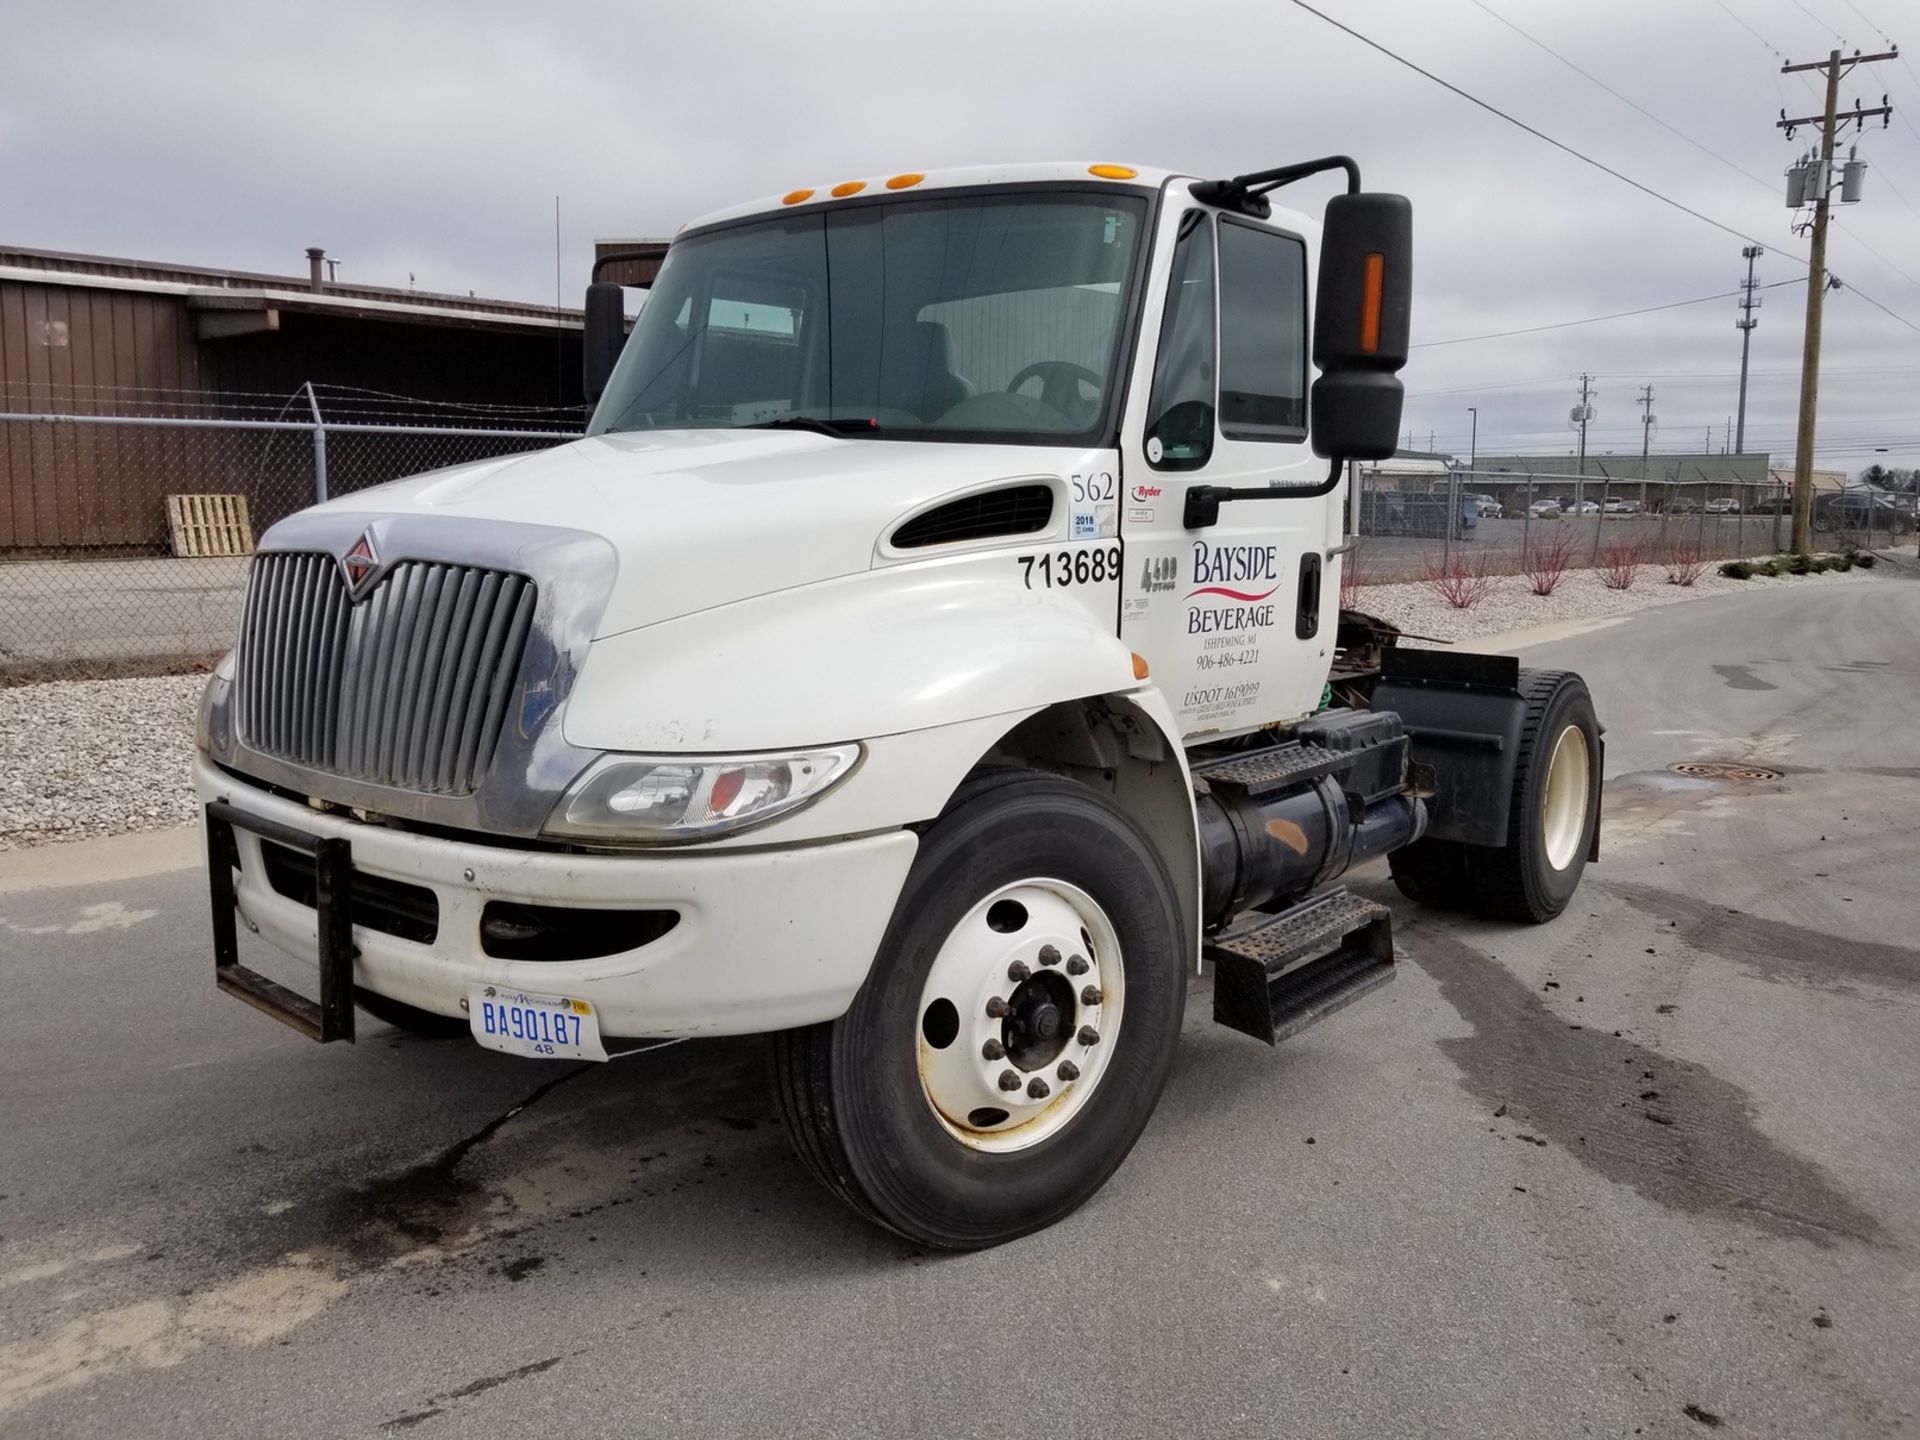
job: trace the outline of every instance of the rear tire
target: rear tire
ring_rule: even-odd
[[[807,1167],[838,1197],[864,1217],[931,1248],[972,1249],[995,1245],[1056,1222],[1091,1197],[1119,1167],[1144,1129],[1170,1074],[1182,1020],[1190,947],[1178,897],[1160,854],[1132,820],[1102,795],[1075,782],[1024,772],[969,789],[928,829],[871,971],[846,1015],[836,1021],[776,1035],[771,1049],[775,1088],[795,1147]],[[993,1083],[1009,1073],[1020,1083],[1008,1092]]]
[[[1404,895],[1429,907],[1473,912],[1490,919],[1539,924],[1556,918],[1570,901],[1580,881],[1598,823],[1601,775],[1600,730],[1585,680],[1573,672],[1521,670],[1518,685],[1526,707],[1510,796],[1506,845],[1495,848],[1427,838],[1389,855],[1392,876]]]

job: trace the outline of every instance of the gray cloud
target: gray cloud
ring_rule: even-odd
[[[9,242],[295,272],[306,244],[325,244],[353,279],[541,300],[554,294],[553,196],[562,197],[562,293],[574,300],[594,236],[666,234],[703,211],[798,184],[995,159],[1116,158],[1219,174],[1337,149],[1359,157],[1371,184],[1413,196],[1419,245],[1416,341],[1518,328],[1733,289],[1743,241],[1663,206],[1459,100],[1284,2],[975,4],[963,9],[875,3],[661,5],[342,0],[324,7],[203,0],[199,3],[13,2],[0,55],[0,187]],[[1779,109],[1814,109],[1812,91],[1710,0],[1617,0],[1605,5],[1487,3],[1755,178],[1716,162],[1553,61],[1465,0],[1325,0],[1329,12],[1512,113],[1769,246],[1763,280],[1804,274],[1777,180],[1794,151],[1771,125]],[[1594,449],[1638,450],[1637,387],[1655,384],[1660,446],[1695,445],[1733,411],[1738,337],[1731,300],[1605,324],[1415,352],[1407,420],[1420,441],[1465,450],[1469,405],[1479,406],[1481,451],[1572,446],[1565,418],[1579,370],[1601,375]],[[1829,298],[1821,450],[1853,469],[1875,457],[1920,464],[1920,337],[1846,292]],[[1832,268],[1881,302],[1920,323],[1919,136],[1899,118],[1861,143],[1873,167],[1868,197],[1833,234]],[[1755,338],[1749,441],[1791,451],[1803,290],[1769,291]],[[1755,30],[1800,60],[1835,42],[1791,0],[1728,0]],[[1875,102],[1883,89],[1920,125],[1920,81],[1897,62],[1847,84]],[[1861,46],[1879,42],[1841,0],[1807,1]],[[1878,20],[1903,18],[1893,0],[1861,1]]]

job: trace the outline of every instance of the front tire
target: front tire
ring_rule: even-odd
[[[845,1017],[774,1037],[775,1085],[795,1147],[816,1178],[865,1217],[931,1248],[970,1249],[996,1245],[1056,1222],[1088,1199],[1117,1169],[1142,1133],[1170,1074],[1182,1018],[1189,948],[1177,893],[1157,850],[1125,812],[1083,784],[1022,773],[967,792],[927,832],[870,973]]]

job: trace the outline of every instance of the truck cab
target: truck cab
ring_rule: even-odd
[[[1360,997],[1395,973],[1388,913],[1336,883],[1350,864],[1383,853],[1413,899],[1536,923],[1564,908],[1597,841],[1600,731],[1579,678],[1488,657],[1399,651],[1384,630],[1338,612],[1349,462],[1393,452],[1411,307],[1411,216],[1403,198],[1362,192],[1354,162],[1338,157],[1220,180],[1088,162],[892,174],[798,187],[685,226],[628,334],[619,287],[589,287],[584,378],[596,404],[584,439],[346,495],[275,525],[255,557],[240,637],[203,702],[195,779],[206,809],[218,984],[320,1040],[352,1039],[355,1003],[385,1021],[534,1058],[600,1059],[682,1037],[772,1032],[773,1082],[804,1162],[855,1210],[924,1244],[989,1245],[1055,1221],[1100,1188],[1142,1131],[1173,1065],[1189,976],[1213,969],[1215,1019],[1271,1044]],[[241,962],[242,932],[313,964],[316,999]],[[1273,205],[1271,191],[1326,170],[1349,178],[1321,221]]]

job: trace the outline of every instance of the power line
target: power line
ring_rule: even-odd
[[[1723,232],[1751,243],[1764,243],[1753,236],[1727,225],[1648,186],[1536,128],[1444,79],[1301,0],[1290,0],[1294,5],[1465,100],[1602,172],[1659,201]]]
[[[1843,290],[1850,290],[1852,294],[1862,299],[1909,329],[1920,332],[1920,325],[1895,312],[1863,292],[1850,286],[1842,286]]]
[[[1763,179],[1702,143],[1630,98],[1494,10],[1482,0],[1468,0],[1474,6],[1638,113],[1718,162],[1772,193],[1779,190],[1777,182]]]
[[[1817,25],[1841,41],[1843,45],[1853,44],[1844,34],[1807,8],[1800,0],[1788,0],[1793,5]]]
[[[1550,331],[1685,307],[1733,297],[1742,294],[1741,289],[1689,299],[1537,326],[1429,342],[1419,342],[1409,347],[1415,349],[1450,345]],[[1804,276],[1758,286],[1759,290],[1805,283]]]

